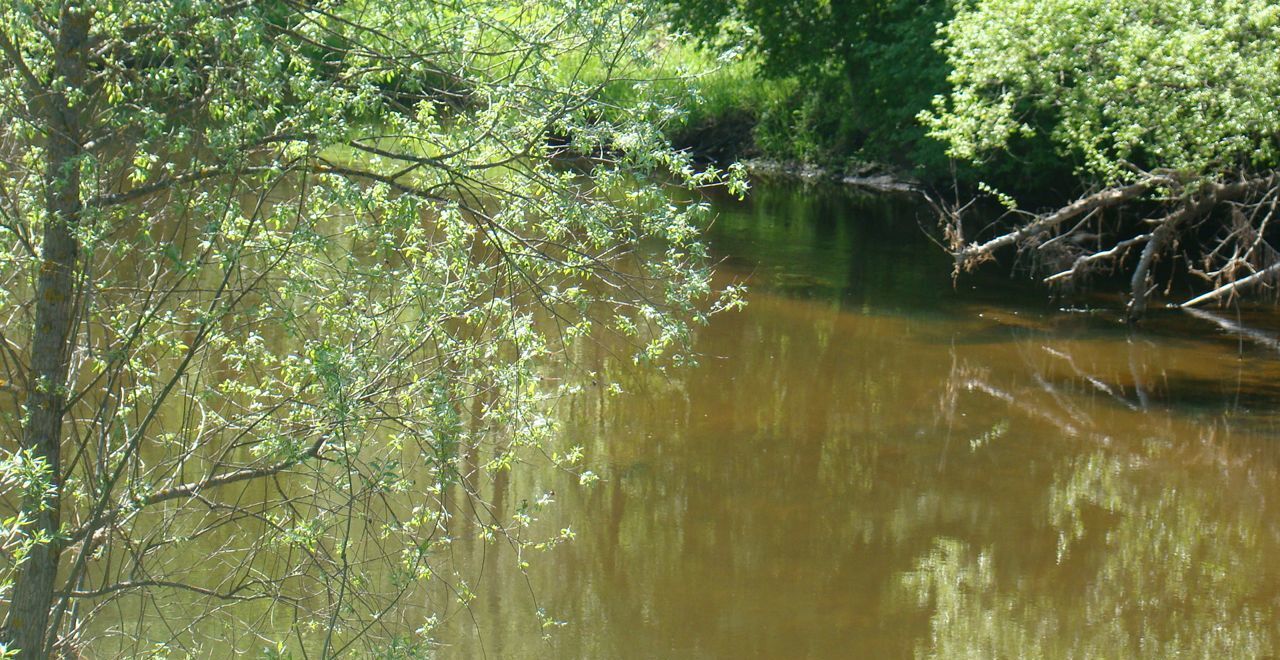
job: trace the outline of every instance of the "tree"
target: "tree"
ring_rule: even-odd
[[[845,157],[860,149],[863,155],[898,164],[935,167],[943,160],[935,142],[926,139],[914,115],[927,108],[932,96],[946,90],[946,62],[932,46],[938,25],[950,17],[950,3],[936,0],[921,2],[906,0],[839,0],[832,2],[814,2],[803,0],[670,0],[673,23],[709,44],[722,42],[745,47],[762,58],[761,74],[770,78],[798,78],[808,96],[795,114],[804,115],[821,148]],[[782,139],[800,140],[793,133]],[[787,126],[798,133],[803,127]]]
[[[1166,3],[1083,1],[984,0],[963,4],[943,34],[953,92],[935,99],[934,109],[921,115],[933,135],[948,142],[952,156],[973,161],[989,161],[1034,135],[1047,133],[1062,157],[1078,163],[1078,172],[1092,187],[1076,201],[1048,213],[1012,212],[1014,227],[994,237],[966,237],[957,216],[949,228],[958,267],[964,270],[992,257],[998,250],[1015,245],[1049,269],[1048,282],[1078,281],[1102,268],[1131,268],[1128,316],[1135,320],[1145,312],[1159,262],[1182,259],[1186,270],[1215,287],[1186,305],[1219,299],[1280,270],[1280,258],[1268,241],[1277,188],[1276,164],[1280,117],[1273,100],[1280,91],[1280,8],[1261,0],[1212,3],[1185,1]],[[1156,212],[1136,223],[1128,215]]]
[[[208,639],[242,650],[275,634],[264,622],[279,619],[302,651],[328,657],[356,648],[411,652],[426,642],[429,617],[404,603],[440,573],[453,516],[471,516],[484,534],[523,549],[542,542],[525,531],[534,514],[493,508],[475,495],[477,480],[537,455],[571,471],[581,452],[559,445],[546,409],[557,388],[539,377],[547,358],[601,327],[629,337],[642,361],[678,360],[691,323],[704,320],[711,291],[695,224],[702,206],[669,203],[660,187],[634,178],[661,169],[686,186],[717,181],[662,147],[653,113],[599,108],[593,87],[575,77],[588,61],[615,72],[651,19],[644,3],[572,0],[529,7],[498,1],[388,3],[377,0],[59,0],[43,3],[0,2],[0,49],[6,74],[0,88],[4,159],[0,177],[0,292],[6,436],[0,475],[8,493],[3,539],[4,647],[24,658],[69,653],[90,642],[136,655],[154,644],[178,644],[195,654]],[[101,620],[126,610],[139,620],[136,632]],[[235,634],[262,625],[263,638]]]

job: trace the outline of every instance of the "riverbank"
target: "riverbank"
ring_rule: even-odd
[[[879,193],[904,194],[924,194],[925,184],[906,175],[881,165],[868,164],[853,170],[841,170],[798,161],[783,161],[760,158],[741,162],[753,179],[761,179],[773,182],[784,182],[788,180],[796,180],[813,183],[834,183]]]

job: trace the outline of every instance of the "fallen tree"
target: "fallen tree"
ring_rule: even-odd
[[[998,224],[1007,228],[994,237],[971,241],[964,238],[962,212],[946,210],[948,244],[955,258],[957,273],[968,271],[1009,247],[1033,256],[1045,283],[1056,285],[1080,285],[1095,272],[1125,270],[1130,274],[1126,314],[1134,322],[1146,312],[1150,295],[1158,286],[1153,269],[1160,260],[1183,258],[1187,271],[1205,281],[1211,290],[1176,305],[1182,307],[1226,301],[1252,287],[1270,284],[1280,273],[1280,254],[1265,239],[1280,197],[1280,175],[1275,170],[1221,181],[1183,180],[1169,173],[1145,173],[1134,183],[1103,188],[1052,211],[1042,213],[1008,212],[1013,221]],[[1160,211],[1137,222],[1120,223],[1118,229],[1107,228],[1104,213],[1144,203]],[[1205,221],[1224,216],[1229,218],[1205,247],[1196,239]]]
[[[952,68],[950,94],[935,98],[933,109],[919,116],[934,137],[946,142],[952,157],[978,163],[1027,150],[1030,136],[1047,135],[1061,157],[1074,163],[1087,192],[1060,208],[1034,213],[1022,212],[1010,198],[999,196],[1011,211],[973,238],[967,238],[961,210],[946,213],[946,234],[960,273],[1013,248],[1031,259],[1047,284],[1078,285],[1098,271],[1124,271],[1129,278],[1127,314],[1134,321],[1146,311],[1160,272],[1184,272],[1203,280],[1206,293],[1181,302],[1181,307],[1226,301],[1250,288],[1258,289],[1280,273],[1280,255],[1268,241],[1280,182],[1280,116],[1273,102],[1280,94],[1280,7],[1265,0],[1245,0],[1231,5],[1180,0],[1157,4],[1136,0],[981,0],[963,5],[944,31],[942,47]],[[1157,268],[1177,258],[1177,269]]]

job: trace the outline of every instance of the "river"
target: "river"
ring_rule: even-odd
[[[1180,312],[1158,312],[1136,331],[1125,326],[1107,298],[1054,301],[1026,278],[994,273],[951,279],[949,259],[920,231],[921,209],[908,199],[865,196],[841,189],[762,185],[745,201],[717,200],[718,219],[709,233],[721,283],[742,282],[751,288],[746,310],[718,315],[698,334],[699,365],[656,375],[598,353],[578,358],[624,391],[617,395],[596,383],[558,409],[568,442],[580,444],[601,481],[588,487],[546,472],[503,479],[489,493],[499,504],[537,492],[554,493],[537,526],[573,529],[575,540],[529,558],[524,572],[500,549],[459,531],[455,550],[475,599],[466,608],[445,597],[438,600],[442,657],[534,658],[1147,657],[1255,657],[1277,652],[1280,635],[1280,437],[1280,354]],[[1245,309],[1229,316],[1266,330],[1274,315]]]

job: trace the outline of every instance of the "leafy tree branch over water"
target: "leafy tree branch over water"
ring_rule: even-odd
[[[327,657],[359,649],[411,654],[425,649],[433,620],[420,603],[426,586],[442,579],[464,603],[470,592],[447,568],[453,518],[471,517],[485,534],[527,552],[572,536],[567,529],[546,540],[528,529],[544,496],[514,515],[479,498],[477,482],[539,456],[571,471],[581,453],[559,445],[546,406],[558,390],[540,377],[546,359],[599,327],[623,336],[642,362],[682,361],[690,328],[733,299],[713,293],[697,232],[702,206],[670,203],[658,185],[636,184],[634,176],[663,171],[688,187],[721,181],[662,146],[661,127],[649,109],[601,108],[596,91],[623,71],[653,16],[647,4],[571,0],[529,7],[503,2],[421,3],[200,0],[181,1],[0,3],[4,159],[0,195],[4,394],[4,484],[3,644],[22,658],[97,648],[136,655],[157,645],[191,652],[282,645]],[[122,611],[140,627],[119,626]],[[592,82],[577,76],[590,63]]]

